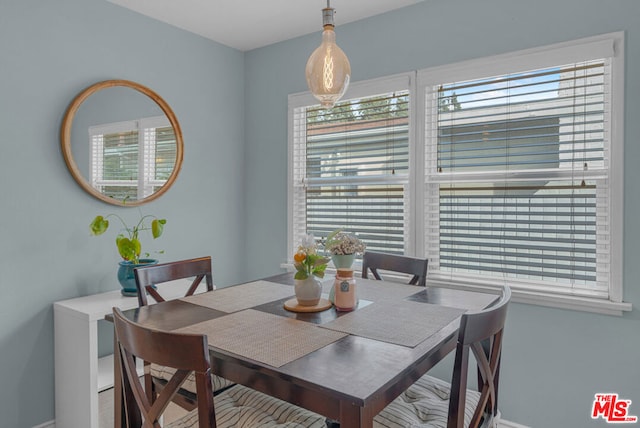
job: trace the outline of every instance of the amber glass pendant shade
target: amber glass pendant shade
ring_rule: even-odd
[[[320,102],[322,107],[327,108],[331,108],[344,94],[348,87],[351,75],[351,70],[349,61],[346,55],[343,51],[336,43],[336,37],[334,29],[333,19],[334,9],[330,8],[328,1],[327,8],[323,9],[323,24],[324,30],[322,34],[322,43],[311,55],[308,60],[305,73],[308,86],[311,92]]]

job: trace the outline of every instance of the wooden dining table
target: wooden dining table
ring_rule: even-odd
[[[357,308],[351,312],[338,312],[334,307],[318,312],[295,312],[285,309],[285,303],[294,297],[293,274],[287,273],[257,281],[219,289],[215,291],[126,311],[125,316],[145,326],[162,330],[208,334],[208,338],[213,372],[222,377],[318,413],[339,422],[342,428],[372,427],[374,417],[392,401],[455,348],[460,317],[463,312],[484,309],[497,299],[499,295],[427,286],[423,287],[391,282],[356,278],[359,301]],[[330,277],[324,282],[323,296],[327,297],[334,277]],[[116,415],[121,414],[121,397],[116,396]]]

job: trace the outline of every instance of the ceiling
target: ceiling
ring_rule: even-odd
[[[322,8],[326,7],[326,0],[272,0],[268,1],[250,0],[107,0],[113,3],[207,38],[242,51],[246,51],[314,32],[320,32],[322,28]],[[410,5],[424,0],[334,0],[330,6],[336,9],[335,22],[337,28],[341,25]]]

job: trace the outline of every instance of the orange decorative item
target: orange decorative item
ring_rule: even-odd
[[[357,305],[356,283],[353,274],[353,270],[349,269],[338,269],[337,272],[334,284],[334,304],[337,311],[350,311],[355,309]]]

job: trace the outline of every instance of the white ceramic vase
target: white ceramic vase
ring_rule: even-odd
[[[322,286],[319,280],[318,280],[312,275],[307,278],[308,279],[294,281],[295,296],[300,306],[314,306],[318,304],[320,300],[322,292]]]

